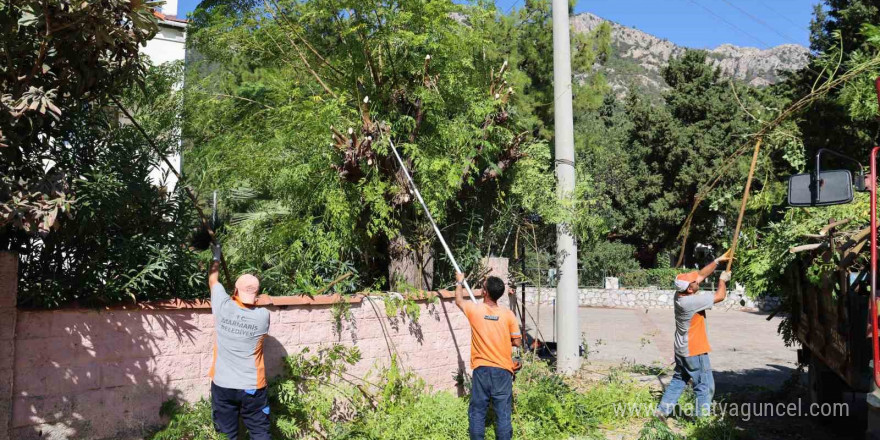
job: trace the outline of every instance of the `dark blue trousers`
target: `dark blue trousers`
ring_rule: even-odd
[[[242,420],[250,435],[250,440],[270,440],[270,421],[267,388],[252,390],[229,389],[217,386],[212,382],[211,388],[212,402],[212,413],[215,429],[219,432],[226,435],[229,440],[238,440],[239,416]]]
[[[511,417],[513,401],[512,388],[512,373],[502,368],[490,367],[479,367],[473,370],[472,388],[468,413],[469,417],[469,432],[471,440],[483,440],[485,436],[485,427],[490,400],[496,416],[496,424],[495,431],[497,440],[510,440],[512,436],[512,430]]]

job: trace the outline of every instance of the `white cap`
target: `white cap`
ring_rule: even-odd
[[[680,292],[686,291],[690,284],[688,281],[680,279],[675,279],[674,283],[677,291]]]

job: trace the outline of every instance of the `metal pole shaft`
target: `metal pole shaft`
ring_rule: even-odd
[[[447,256],[458,274],[462,272],[444,238],[439,228],[433,219],[431,214],[418,189],[408,171],[389,135],[389,141],[392,151],[398,162],[415,196],[423,208],[426,215],[432,225],[435,232]],[[476,302],[471,288],[465,279],[463,283],[472,301]]]
[[[552,0],[554,85],[554,126],[557,185],[557,195],[562,202],[570,198],[575,188],[572,88],[568,0]],[[558,356],[557,371],[564,374],[572,374],[579,368],[580,360],[578,347],[579,341],[577,274],[577,247],[569,224],[558,224],[557,229],[557,267],[560,274],[557,285],[557,305],[556,309],[560,311],[556,324]]]

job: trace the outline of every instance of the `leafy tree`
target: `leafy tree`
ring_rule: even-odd
[[[139,56],[139,48],[157,32],[157,25],[151,9],[159,3],[123,0],[104,2],[81,2],[13,0],[0,4],[0,27],[4,44],[0,45],[0,87],[3,91],[0,97],[0,249],[8,249],[22,242],[21,235],[29,233],[45,234],[58,225],[57,220],[72,209],[71,182],[77,175],[72,173],[73,164],[63,142],[77,129],[78,118],[73,113],[93,111],[108,95],[128,86],[142,74],[144,68]]]
[[[138,51],[158,31],[153,9],[158,3],[115,0],[107,2],[11,1],[0,4],[0,21],[3,43],[0,47],[0,79],[4,91],[0,103],[0,250],[12,250],[20,253],[19,302],[24,307],[56,307],[75,301],[83,305],[97,305],[124,301],[193,296],[203,293],[195,278],[200,273],[194,254],[186,245],[193,214],[182,198],[151,181],[149,175],[162,156],[178,149],[177,116],[180,110],[180,96],[172,90],[181,79],[182,65],[150,69]],[[161,152],[154,152],[132,125],[121,122],[112,102],[116,97],[132,110],[147,131],[153,135]]]
[[[597,205],[608,226],[608,237],[636,246],[638,258],[646,266],[655,266],[658,253],[679,247],[679,233],[699,196],[704,202],[697,204],[691,221],[685,255],[689,256],[696,242],[725,246],[737,215],[750,157],[742,153],[751,149],[751,136],[763,122],[775,116],[776,109],[785,107],[786,99],[775,96],[774,89],[757,89],[721,78],[718,70],[707,63],[705,51],[688,51],[682,57],[671,60],[662,73],[669,88],[659,106],[633,88],[622,104],[610,95],[595,116],[587,116],[578,128],[584,142],[579,149],[579,161],[589,167],[585,173],[593,177],[598,194]],[[768,136],[752,192],[756,194],[749,206],[751,222],[760,222],[770,206],[778,206],[784,186],[780,176],[802,166],[802,143],[789,137],[798,130],[790,124]],[[708,186],[718,178],[717,188],[707,192]]]
[[[511,63],[515,64],[523,75],[521,92],[524,97],[519,103],[537,119],[533,123],[534,135],[552,139],[555,98],[553,84],[553,42],[552,13],[549,0],[526,0],[522,8],[513,12],[507,19],[511,27],[510,32],[498,33],[499,37],[509,42]],[[591,72],[594,65],[607,59],[611,50],[611,25],[604,23],[588,34],[570,32],[572,58],[571,65],[575,77],[573,83],[573,105],[576,118],[586,112],[596,111],[608,89],[603,74]],[[569,3],[569,15],[573,12],[574,2]]]
[[[517,93],[516,101],[519,119],[537,139],[546,139],[551,159],[552,153],[555,95],[553,84],[553,69],[552,12],[548,0],[530,0],[524,2],[523,7],[503,17],[498,30],[492,33],[500,50],[506,53],[511,65],[516,67],[508,79]],[[591,135],[590,130],[582,130],[584,121],[589,120],[597,112],[609,90],[603,75],[594,71],[594,66],[604,62],[610,55],[610,24],[605,23],[588,33],[571,32],[572,69],[574,73],[572,86],[576,149],[580,151],[583,138]],[[575,235],[582,244],[580,251],[582,255],[591,246],[593,241],[607,233],[607,206],[597,188],[597,181],[591,177],[592,168],[578,157],[576,163],[576,186],[573,204],[560,207]],[[539,223],[534,231],[537,244],[530,239],[522,240],[528,251],[555,256],[555,223],[561,217],[551,215]],[[550,201],[555,195],[536,191],[532,188],[524,188],[526,200],[533,200],[539,196]],[[536,223],[525,220],[529,215],[515,217],[516,229],[530,230]],[[536,176],[525,181],[532,181],[542,178],[551,181],[551,175]],[[574,2],[569,2],[569,14],[573,11]],[[535,210],[526,204],[527,214]]]
[[[811,26],[811,48],[814,54],[808,66],[789,79],[788,84],[794,96],[803,95],[811,91],[816,85],[841,76],[857,66],[877,57],[880,44],[880,29],[876,26],[880,21],[880,6],[869,0],[828,0],[817,7]],[[880,75],[880,67],[875,67],[867,70],[854,81],[818,100],[798,121],[807,150],[807,157],[812,157],[819,148],[828,148],[863,159],[878,134],[875,119],[877,113],[877,102],[873,84],[874,79]]]
[[[874,2],[857,0],[849,1],[831,0],[816,8],[811,28],[811,47],[814,53],[808,66],[790,77],[787,82],[778,86],[775,91],[779,95],[803,95],[814,89],[816,85],[831,80],[858,68],[864,70],[855,79],[819,99],[803,114],[791,124],[791,132],[802,139],[804,147],[801,163],[813,165],[812,159],[819,148],[828,148],[854,157],[864,162],[879,129],[875,119],[878,113],[874,79],[880,75],[880,30],[875,25],[880,19],[880,9]],[[742,280],[746,282],[751,295],[758,296],[794,291],[791,279],[785,272],[798,257],[787,252],[790,247],[803,244],[803,234],[814,234],[832,219],[851,218],[853,226],[866,225],[868,210],[866,197],[858,195],[854,203],[835,207],[800,209],[778,209],[776,215],[746,231],[743,238]],[[780,327],[789,342],[793,340],[787,320]],[[817,265],[815,260],[809,270],[816,271]]]
[[[580,260],[583,273],[581,277],[581,282],[591,285],[602,285],[603,276],[618,277],[625,273],[640,269],[638,262],[634,257],[635,251],[634,246],[616,242],[599,241],[591,247],[586,249]]]
[[[154,151],[131,124],[119,122],[118,112],[100,109],[91,111],[68,111],[63,118],[71,129],[60,138],[66,147],[57,153],[63,160],[71,177],[69,187],[76,196],[75,206],[61,227],[37,239],[24,238],[17,246],[20,250],[20,270],[19,303],[25,307],[56,307],[75,301],[86,306],[168,298],[191,298],[205,295],[203,276],[195,253],[186,246],[195,219],[190,201],[181,194],[171,193],[151,180],[150,171],[158,165]],[[164,151],[174,151],[179,140],[177,116],[180,109],[180,94],[173,91],[182,74],[182,65],[178,63],[151,68],[143,80],[143,87],[130,89],[119,97]]]
[[[482,5],[458,5],[444,1],[361,2],[357,1],[280,2],[240,10],[220,4],[197,11],[190,42],[205,60],[187,85],[186,134],[193,146],[186,154],[187,165],[205,190],[218,187],[226,196],[229,224],[225,231],[230,259],[238,268],[261,271],[271,292],[294,288],[311,290],[346,270],[357,271],[363,285],[394,286],[397,277],[414,286],[432,287],[431,260],[439,253],[431,230],[406,186],[388,144],[393,138],[433,214],[467,267],[474,269],[492,237],[503,234],[494,225],[521,204],[531,210],[553,211],[553,181],[547,178],[550,162],[547,145],[531,140],[528,129],[521,124],[518,94],[509,81],[515,69],[493,42],[501,20],[496,10]]]

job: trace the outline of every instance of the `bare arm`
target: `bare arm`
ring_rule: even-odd
[[[717,268],[719,263],[729,261],[730,259],[728,255],[729,251],[728,251],[707,265],[698,272],[698,277],[697,282],[701,284],[703,280],[711,275]]]
[[[724,301],[726,298],[727,293],[726,282],[724,281],[719,281],[719,284],[714,296],[714,303],[718,303]]]
[[[696,281],[698,283],[702,283],[702,281],[713,273],[717,267],[717,261],[713,261],[701,269],[698,273],[698,277]]]
[[[465,288],[464,290],[463,282],[465,277],[463,273],[456,273],[456,282],[457,280],[455,291],[455,303],[459,308],[463,310],[463,307],[465,303],[464,297],[463,297]]]
[[[515,347],[521,347],[522,345],[522,338],[513,338],[511,341],[512,346]]]

